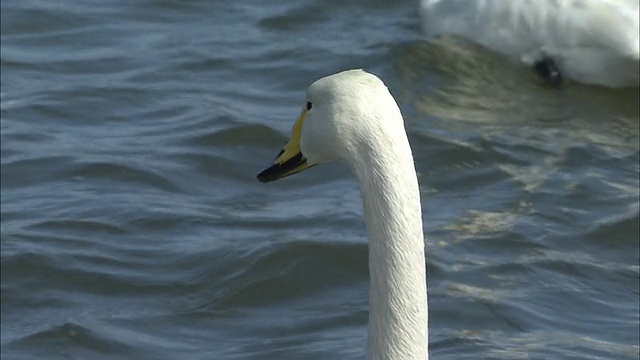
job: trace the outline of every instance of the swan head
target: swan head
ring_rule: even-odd
[[[270,182],[300,172],[317,164],[336,161],[343,163],[352,168],[364,152],[370,156],[372,151],[381,148],[396,136],[406,137],[400,111],[394,99],[383,82],[376,76],[361,70],[348,70],[316,80],[308,89],[305,104],[300,116],[294,125],[291,137],[273,161],[257,177],[262,182]]]

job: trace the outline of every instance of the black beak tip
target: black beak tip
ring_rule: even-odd
[[[273,180],[271,180],[264,176],[264,174],[262,172],[257,175],[257,179],[262,183],[266,183],[271,181]]]
[[[257,179],[262,183],[266,183],[271,182],[277,180],[277,177],[274,176],[273,166],[269,166],[263,170],[257,175]]]

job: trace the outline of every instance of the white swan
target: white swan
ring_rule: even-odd
[[[640,78],[639,0],[421,0],[420,11],[427,36],[447,34],[462,37],[529,65],[537,65],[539,72],[541,64],[556,67],[563,76],[583,83],[601,85],[610,87],[637,86]]]
[[[368,359],[428,359],[428,323],[425,255],[419,189],[412,153],[406,134],[402,115],[394,99],[382,81],[374,75],[358,70],[349,70],[317,80],[307,89],[307,101],[301,115],[294,126],[291,138],[269,167],[258,175],[259,181],[268,182],[299,172],[319,163],[337,161],[347,165],[357,178],[362,198],[369,243],[370,301],[367,353]]]

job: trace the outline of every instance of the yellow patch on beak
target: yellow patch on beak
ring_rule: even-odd
[[[303,124],[307,114],[306,108],[300,116],[294,125],[291,137],[280,152],[267,168],[258,174],[257,179],[264,183],[277,180],[304,170],[310,167],[307,163],[307,159],[302,154],[300,148],[300,143]]]

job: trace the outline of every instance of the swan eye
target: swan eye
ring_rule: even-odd
[[[306,107],[307,111],[311,110],[312,106],[312,104],[309,100],[306,105]]]

